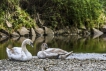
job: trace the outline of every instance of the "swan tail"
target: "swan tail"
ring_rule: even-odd
[[[7,50],[10,51],[12,52],[10,53],[14,53],[14,50],[12,48],[8,48],[7,46]]]
[[[73,51],[70,52],[65,55],[67,57],[73,53]]]
[[[7,46],[6,50],[8,58],[11,59],[11,55],[10,50]]]
[[[66,54],[60,55],[59,56],[60,59],[65,59],[66,58],[74,52],[72,51]]]

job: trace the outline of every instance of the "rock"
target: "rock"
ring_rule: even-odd
[[[54,36],[45,36],[45,39],[44,39],[46,43],[51,42],[53,40]]]
[[[6,23],[7,27],[11,28],[12,26],[12,24],[9,24],[11,23],[6,20]]]
[[[50,35],[54,35],[53,29],[52,31],[51,29],[44,26],[45,34]]]
[[[20,27],[22,28],[17,30],[21,36],[28,35],[29,34],[29,30],[26,30],[28,29],[24,27]]]
[[[94,28],[93,28],[93,34],[96,35],[102,35],[104,33],[99,30]]]
[[[18,42],[22,43],[25,39],[28,39],[25,37],[20,37],[18,40]]]
[[[35,41],[36,35],[35,31],[32,27],[31,29],[32,39],[32,41]]]
[[[106,25],[105,25],[101,28],[105,28],[106,30]]]
[[[0,42],[1,44],[7,42],[7,41],[9,38],[9,36],[8,35],[1,32],[0,33]]]
[[[99,37],[100,36],[102,35],[93,35],[92,39],[93,38],[94,39]]]
[[[36,36],[35,30],[32,28],[31,27],[31,32],[32,36]]]
[[[38,35],[43,36],[44,32],[44,30],[42,28],[36,27],[35,30],[36,31]]]
[[[63,31],[65,30],[61,29],[59,30],[58,30],[57,34],[63,34],[65,32]]]
[[[9,37],[7,35],[1,32],[0,31],[0,36],[3,37]]]
[[[106,61],[104,60],[100,60],[102,61],[98,60],[89,60],[91,59],[85,60],[71,59],[64,59],[66,60],[58,59],[43,59],[33,58],[32,60],[24,62],[15,61],[5,60],[7,59],[1,60],[0,61],[0,71],[105,71],[106,69]]]
[[[93,34],[93,39],[94,39],[102,35],[104,33],[99,30],[94,28],[92,29],[93,31],[92,30]]]
[[[12,40],[16,41],[17,40],[21,37],[12,37]]]
[[[12,35],[12,37],[19,37],[20,36],[17,32],[13,32]]]
[[[2,35],[4,37],[9,37],[11,34],[7,31],[3,30],[5,29],[0,29],[0,35]]]
[[[37,37],[35,41],[36,45],[39,43],[45,42],[44,41],[44,36],[39,36],[41,37]]]

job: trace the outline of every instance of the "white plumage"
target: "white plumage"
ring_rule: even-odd
[[[27,61],[32,59],[32,54],[27,50],[26,45],[28,44],[32,46],[33,47],[32,43],[34,43],[29,39],[25,39],[22,43],[21,47],[19,47],[7,48],[6,51],[9,59],[17,60],[22,61]]]
[[[68,57],[68,56],[72,54],[72,50],[71,52],[68,52],[64,50],[57,48],[48,48],[48,45],[45,43],[44,42],[41,46],[41,52],[40,50],[37,54],[38,58],[44,59],[45,58],[59,58],[64,59]]]

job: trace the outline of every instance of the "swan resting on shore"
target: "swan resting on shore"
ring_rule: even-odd
[[[25,39],[22,43],[21,47],[17,47],[9,48],[7,46],[6,51],[9,59],[14,60],[23,61],[27,61],[32,59],[32,54],[27,50],[26,45],[28,44],[32,46],[33,48],[33,44],[32,40],[28,39]]]
[[[70,55],[71,55],[73,51],[69,52],[66,51],[59,48],[48,48],[48,45],[45,43],[44,42],[41,46],[41,52],[40,50],[37,54],[37,57],[41,59],[49,58],[58,59],[65,59]]]

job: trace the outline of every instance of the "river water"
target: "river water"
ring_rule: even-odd
[[[29,38],[33,40],[34,44],[34,48],[30,47],[32,46],[27,45],[27,49],[31,52],[33,56],[36,56],[37,52],[41,50],[41,48],[40,47],[43,42],[46,42],[47,43],[49,47],[60,48],[69,52],[72,51],[74,52],[72,56],[69,56],[69,58],[76,58],[81,59],[82,57],[82,59],[86,58],[87,60],[87,57],[91,58],[95,57],[93,58],[99,57],[103,59],[102,55],[103,56],[105,57],[104,60],[106,57],[106,35],[103,35],[99,37],[95,37],[97,38],[93,37],[89,36],[90,37],[84,37],[82,38],[81,36],[77,35],[72,35],[70,36],[45,36],[33,38],[31,37],[20,37],[8,38],[2,37],[0,40],[0,59],[4,59],[8,58],[6,52],[6,48],[8,45],[12,45],[13,47],[17,46],[21,46],[22,41],[26,39],[27,38]]]

